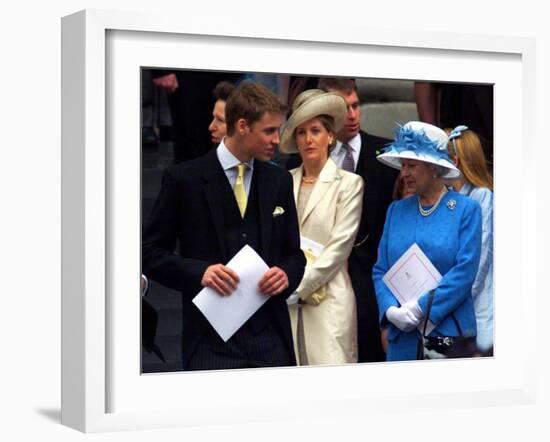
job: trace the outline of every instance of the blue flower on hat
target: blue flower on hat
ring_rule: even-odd
[[[405,151],[409,151],[413,152],[418,156],[427,156],[450,161],[450,158],[445,144],[433,140],[428,137],[423,129],[416,130],[410,127],[404,126],[400,126],[396,130],[395,140],[389,144],[384,150],[384,153],[394,152],[399,153]]]

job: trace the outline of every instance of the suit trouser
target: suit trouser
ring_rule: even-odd
[[[379,315],[378,306],[375,294],[371,270],[367,268],[363,265],[359,265],[357,261],[350,259],[348,269],[356,298],[357,310],[358,355],[358,362],[380,362],[386,360],[386,356],[382,346],[381,335],[379,324]]]
[[[209,327],[202,337],[186,366],[185,370],[201,370],[247,368],[274,367],[294,365],[291,360],[287,347],[277,328],[272,323],[264,324],[260,327],[255,324],[245,323],[226,343],[222,340],[213,328]]]

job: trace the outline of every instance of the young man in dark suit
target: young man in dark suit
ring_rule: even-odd
[[[183,326],[182,337],[184,370],[224,369],[296,365],[286,299],[297,287],[303,275],[305,259],[301,249],[291,176],[285,171],[266,162],[272,158],[279,139],[278,132],[285,109],[276,96],[263,86],[253,83],[241,83],[227,100],[225,111],[227,134],[216,149],[197,159],[174,166],[165,172],[161,189],[143,236],[143,271],[151,278],[168,287],[181,291],[183,299]],[[223,296],[230,296],[239,282],[238,276],[225,265],[246,243],[254,249],[270,267],[259,282],[259,290],[271,297],[227,342],[223,341],[192,302],[193,297],[204,287],[210,287]],[[173,253],[178,240],[179,254]]]

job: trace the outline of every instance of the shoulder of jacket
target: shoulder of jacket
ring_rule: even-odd
[[[340,171],[343,175],[343,177],[348,183],[349,181],[349,187],[355,188],[360,187],[362,188],[364,185],[364,180],[360,175],[342,170]]]
[[[448,206],[451,200],[454,200],[456,204],[456,207],[461,209],[461,211],[466,212],[472,212],[479,211],[481,214],[481,208],[479,202],[475,199],[474,199],[469,196],[461,194],[457,192],[453,192],[450,196],[446,204]]]
[[[479,201],[483,201],[492,199],[493,195],[493,193],[490,189],[483,187],[474,187],[470,193],[470,197]]]
[[[386,138],[370,134],[366,132],[361,130],[360,132],[362,140],[366,140],[373,145],[378,147],[379,146],[388,144],[392,142],[393,140]]]
[[[164,175],[178,181],[184,178],[194,174],[198,172],[199,170],[196,160],[192,160],[173,165],[166,168],[164,172]]]
[[[292,183],[292,176],[290,172],[284,168],[278,165],[271,162],[256,162],[255,168],[265,177],[263,178],[267,177],[268,182],[274,183],[278,182],[287,184],[288,183]]]

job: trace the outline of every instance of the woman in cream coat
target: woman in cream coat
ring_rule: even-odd
[[[347,270],[347,260],[352,248],[359,224],[362,206],[363,182],[361,177],[338,168],[329,156],[329,151],[336,144],[335,134],[344,122],[347,110],[345,102],[339,95],[316,90],[306,90],[295,99],[292,113],[282,133],[280,146],[281,152],[290,153],[299,152],[302,158],[302,166],[291,171],[302,239],[302,245],[308,261],[304,276],[294,295],[288,299],[298,365],[337,364],[357,361],[357,338],[355,297]],[[307,240],[314,241],[314,247],[308,246]]]

